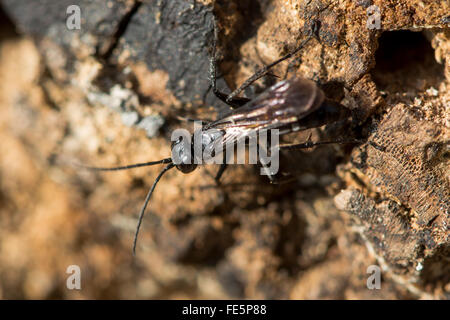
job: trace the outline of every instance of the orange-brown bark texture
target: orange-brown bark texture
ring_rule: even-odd
[[[383,1],[379,0],[266,0],[56,1],[1,0],[0,60],[0,298],[72,299],[76,298],[217,299],[225,298],[278,299],[450,299],[450,10],[448,1],[424,0]],[[348,120],[283,137],[283,142],[326,141],[357,141],[282,152],[282,172],[288,176],[284,184],[271,184],[256,165],[230,165],[219,184],[213,180],[219,166],[204,165],[188,175],[172,169],[160,181],[147,209],[134,258],[131,249],[138,215],[147,191],[163,166],[156,166],[116,172],[90,172],[76,165],[115,166],[171,157],[171,131],[178,128],[194,129],[192,123],[180,120],[187,118],[214,120],[230,108],[214,96],[210,86],[209,62],[213,37],[213,16],[218,20],[218,88],[230,93],[257,70],[288,53],[308,37],[313,36],[295,56],[279,64],[242,93],[250,99],[280,80],[296,76],[314,80],[328,98],[339,102],[352,113]],[[67,268],[74,264],[81,268],[81,290],[69,290]],[[81,10],[80,30],[67,27],[68,7],[75,3]],[[381,271],[381,288],[370,289],[367,284],[374,264]]]

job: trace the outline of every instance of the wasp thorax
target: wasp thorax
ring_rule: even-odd
[[[222,139],[224,134],[220,130],[214,129],[209,129],[201,132],[201,139],[202,153],[203,157],[202,160],[207,162],[216,156],[216,154],[221,152],[223,148]]]

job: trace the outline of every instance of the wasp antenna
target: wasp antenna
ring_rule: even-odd
[[[87,166],[79,164],[73,164],[76,166],[85,169],[93,171],[111,171],[126,170],[140,167],[156,165],[157,164],[172,163],[172,159],[171,158],[167,158],[161,160],[149,162],[133,164],[131,165],[122,166],[114,167],[97,167]]]
[[[144,215],[145,211],[150,199],[153,192],[157,184],[161,178],[164,174],[166,172],[176,166],[172,163],[169,163],[159,174],[155,180],[147,195],[143,206],[140,212],[140,213],[133,243],[133,256],[137,255],[136,254],[136,248],[138,236],[140,228]]]

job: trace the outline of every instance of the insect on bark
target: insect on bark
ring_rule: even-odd
[[[348,109],[336,102],[326,98],[322,90],[311,80],[295,77],[277,83],[252,100],[237,95],[255,81],[264,76],[270,68],[294,55],[315,35],[311,34],[294,50],[276,61],[260,69],[237,89],[230,94],[226,94],[218,90],[216,86],[216,44],[218,36],[216,23],[214,20],[214,31],[213,50],[210,63],[211,84],[214,94],[221,100],[232,107],[231,111],[219,119],[208,123],[198,132],[194,132],[192,139],[196,134],[201,136],[201,154],[208,149],[219,150],[225,156],[226,145],[234,145],[240,140],[260,131],[277,129],[280,135],[317,127],[347,118],[351,115]],[[173,142],[171,148],[172,156],[161,160],[109,168],[99,167],[83,167],[90,170],[103,171],[112,171],[123,170],[159,164],[167,164],[157,176],[146,197],[139,216],[133,243],[133,254],[135,254],[138,236],[142,221],[148,204],[157,184],[165,173],[175,167],[184,174],[194,171],[198,165],[193,144],[187,145],[180,139]],[[277,146],[280,148],[295,149],[309,148],[318,145],[334,143],[347,143],[340,141],[328,141],[316,142],[308,141],[301,144]],[[225,171],[227,165],[223,162],[216,176],[217,182]],[[269,179],[274,182],[272,175],[268,172]],[[353,143],[358,141],[349,141],[348,143]]]

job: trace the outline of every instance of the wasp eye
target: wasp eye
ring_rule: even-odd
[[[197,166],[197,164],[193,164],[194,163],[190,164],[181,164],[176,166],[178,170],[185,174],[189,173],[195,170]]]

